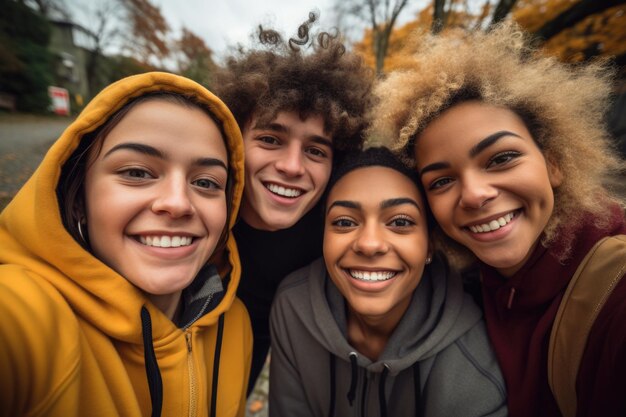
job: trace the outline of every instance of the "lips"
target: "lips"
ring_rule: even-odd
[[[473,233],[483,233],[492,232],[508,224],[515,218],[519,215],[519,209],[511,212],[497,218],[489,221],[490,222],[479,223],[467,226],[465,227]]]
[[[297,198],[305,192],[302,189],[293,187],[287,187],[272,183],[264,183],[265,188],[271,192],[281,197],[290,198]]]

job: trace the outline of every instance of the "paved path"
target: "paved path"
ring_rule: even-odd
[[[71,122],[70,118],[51,117],[17,114],[0,114],[0,209],[4,208],[13,196],[34,171],[50,146]]]

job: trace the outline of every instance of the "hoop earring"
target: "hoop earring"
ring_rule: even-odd
[[[80,236],[84,243],[87,243],[86,239],[85,239],[82,231],[81,224],[80,220],[78,221],[77,222],[78,232]]]

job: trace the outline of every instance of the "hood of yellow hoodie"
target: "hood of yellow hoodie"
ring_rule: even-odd
[[[62,168],[85,134],[96,129],[132,98],[154,91],[170,91],[194,96],[207,105],[222,123],[229,154],[229,175],[233,183],[233,198],[229,220],[229,234],[226,247],[218,267],[220,271],[230,269],[230,280],[224,296],[219,305],[197,322],[198,326],[212,326],[221,314],[229,309],[234,300],[240,277],[240,261],[231,230],[236,220],[242,194],[244,161],[242,136],[238,126],[230,111],[216,96],[194,81],[170,73],[152,72],[126,78],[108,86],[97,95],[51,147],[35,172],[0,215],[0,263],[18,265],[28,274],[37,276],[53,285],[77,314],[111,337],[131,343],[141,343],[141,324],[139,318],[141,307],[146,305],[152,317],[154,339],[161,339],[173,336],[178,329],[171,321],[146,299],[142,292],[79,245],[67,231],[63,225],[56,192]]]

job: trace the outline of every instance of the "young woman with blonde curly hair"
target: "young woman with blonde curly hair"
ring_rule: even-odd
[[[562,64],[533,48],[519,29],[507,23],[488,32],[445,37],[423,36],[411,63],[406,69],[392,74],[376,88],[380,101],[374,111],[376,118],[371,132],[383,143],[401,152],[416,165],[430,206],[446,240],[455,244],[455,250],[469,250],[480,266],[481,289],[488,331],[506,380],[510,416],[558,416],[562,415],[548,384],[547,358],[550,334],[562,297],[579,264],[597,242],[605,237],[626,233],[622,200],[603,185],[608,177],[620,174],[624,164],[614,150],[603,122],[611,89],[612,68],[601,63],[575,67]],[[626,279],[615,286],[592,326],[576,377],[577,416],[614,416],[626,414],[626,337]]]

